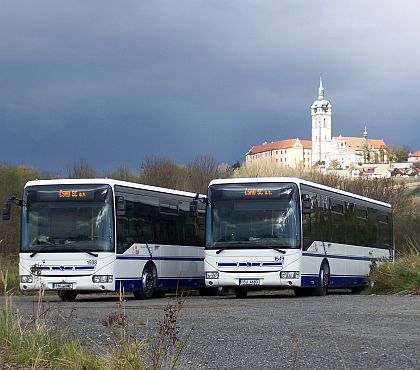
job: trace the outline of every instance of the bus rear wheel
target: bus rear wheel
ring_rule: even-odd
[[[62,301],[66,301],[70,302],[74,301],[77,296],[77,293],[73,291],[67,291],[59,290],[57,293],[59,297]]]
[[[235,287],[235,290],[234,288],[236,298],[246,298],[247,296],[248,291],[247,288],[241,287]]]
[[[147,299],[151,298],[154,294],[156,289],[157,283],[157,273],[156,268],[151,262],[144,267],[141,278],[141,285],[138,291],[133,292],[134,297],[138,299]]]

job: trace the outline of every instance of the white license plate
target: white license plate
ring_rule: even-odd
[[[59,289],[66,290],[73,289],[73,283],[53,283],[52,285],[53,289]]]
[[[260,279],[239,279],[239,285],[244,286],[256,286],[260,285]]]

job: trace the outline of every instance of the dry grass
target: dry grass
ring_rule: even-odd
[[[165,307],[163,319],[158,323],[158,335],[154,338],[148,337],[140,339],[127,334],[127,321],[124,304],[125,300],[123,294],[120,295],[120,303],[118,311],[109,315],[103,323],[109,330],[114,341],[105,354],[98,355],[85,345],[73,337],[65,327],[55,324],[48,315],[49,310],[44,309],[43,304],[44,291],[40,291],[38,295],[38,302],[33,317],[29,320],[21,316],[18,310],[14,309],[12,296],[7,287],[8,273],[0,273],[3,289],[4,301],[0,317],[0,368],[67,369],[86,369],[93,370],[98,369],[111,370],[118,369],[122,370],[129,369],[173,369],[177,367],[185,342],[179,338],[178,318],[184,302],[182,296],[172,298]]]
[[[420,295],[420,249],[416,243],[408,247],[412,253],[398,258],[392,263],[385,261],[376,265],[370,277],[372,286],[366,290],[366,293],[371,294],[407,294]]]

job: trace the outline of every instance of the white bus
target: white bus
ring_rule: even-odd
[[[330,288],[351,288],[355,293],[367,285],[370,269],[377,260],[387,259],[393,262],[394,252],[392,210],[389,204],[318,184],[294,178],[241,178],[214,180],[209,184],[206,224],[205,272],[206,285],[210,287],[234,287],[236,297],[246,297],[248,291],[269,288],[292,288],[296,295],[325,295]]]
[[[78,293],[120,291],[133,292],[135,297],[145,299],[169,290],[189,288],[205,288],[204,274],[205,196],[191,193],[107,179],[77,180],[59,180],[31,181],[25,185],[22,201],[11,197],[3,209],[3,219],[10,218],[10,203],[16,203],[23,207],[22,218],[20,260],[19,264],[20,288],[25,291],[42,289],[56,290],[61,300],[73,301]]]

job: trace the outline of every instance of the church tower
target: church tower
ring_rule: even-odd
[[[324,98],[324,90],[321,76],[320,78],[320,82],[318,98],[311,106],[312,126],[312,165],[313,165],[319,162],[327,162],[327,154],[330,149],[331,139],[331,105],[329,101]]]

